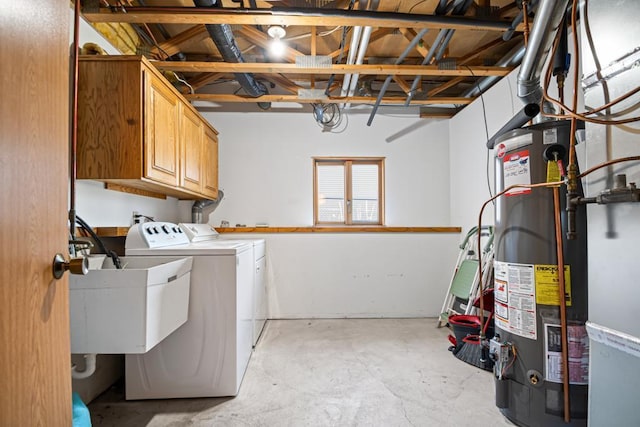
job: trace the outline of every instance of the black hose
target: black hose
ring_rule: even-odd
[[[91,236],[96,242],[101,251],[111,258],[116,269],[122,269],[121,261],[119,257],[115,251],[109,250],[107,249],[102,240],[94,231],[83,219],[76,215],[76,223],[83,229],[88,232]]]

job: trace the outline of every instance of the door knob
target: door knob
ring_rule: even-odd
[[[89,270],[88,265],[89,265],[87,257],[72,258],[67,262],[62,254],[59,253],[54,256],[52,267],[53,275],[55,279],[60,279],[63,275],[65,271],[69,270],[71,274],[86,275]]]

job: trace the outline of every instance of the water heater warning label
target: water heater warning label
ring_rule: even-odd
[[[588,384],[589,370],[589,339],[585,325],[568,325],[567,330],[569,380],[570,384]],[[545,324],[545,376],[547,381],[561,383],[563,379],[562,346],[561,331],[560,325],[554,324]]]
[[[508,188],[510,186],[520,184],[531,185],[530,163],[529,150],[523,150],[506,154],[503,159],[504,188]],[[515,188],[506,193],[506,196],[511,196],[521,194],[526,194],[531,192],[531,188]]]
[[[517,335],[535,340],[537,339],[536,316],[535,280],[534,265],[509,263],[494,261],[494,277],[495,317],[496,325],[502,329]]]
[[[546,305],[552,305],[559,306],[561,301],[559,293],[559,282],[558,269],[556,265],[535,265],[536,299],[537,304]],[[565,295],[565,300],[566,306],[572,306],[571,293],[571,283],[570,266],[566,265],[564,267]]]

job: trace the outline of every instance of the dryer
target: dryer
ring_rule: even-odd
[[[259,239],[251,238],[245,239],[243,238],[239,240],[250,242],[253,246],[254,271],[253,288],[253,317],[252,326],[253,346],[255,347],[260,336],[264,328],[268,315],[266,268],[266,244],[265,239]],[[189,238],[192,243],[206,239],[218,238],[225,241],[230,240],[218,233],[213,226],[207,224],[185,223],[180,223],[179,226]]]
[[[254,262],[251,242],[239,240],[219,240],[212,236],[204,237],[192,242],[178,225],[170,223],[149,222],[133,225],[126,238],[125,251],[127,256],[193,256],[188,321],[147,353],[139,355],[127,355],[125,367],[126,385],[125,396],[127,400],[176,398],[236,396],[238,392],[252,352]]]

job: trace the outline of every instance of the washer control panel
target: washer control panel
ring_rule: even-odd
[[[191,242],[195,242],[214,239],[218,238],[219,236],[218,232],[212,226],[208,224],[186,223],[180,223],[179,226],[187,235]]]
[[[125,245],[127,249],[154,248],[184,244],[189,244],[189,238],[177,224],[166,222],[146,222],[133,225],[130,229],[128,233]]]

